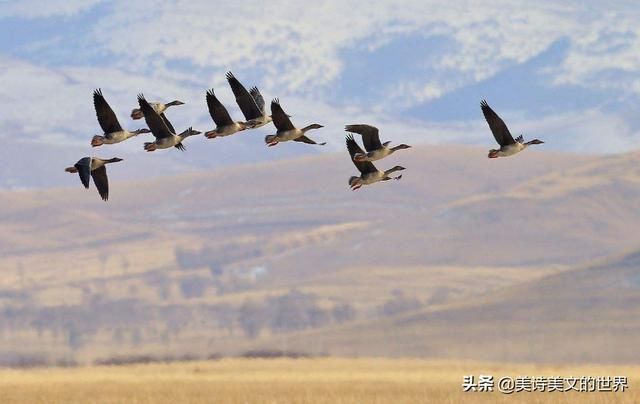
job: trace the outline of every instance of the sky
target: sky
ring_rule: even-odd
[[[369,123],[379,127],[383,138],[397,143],[482,145],[488,149],[496,147],[478,105],[483,97],[505,119],[512,133],[545,140],[544,151],[608,154],[640,149],[640,9],[634,1],[429,1],[293,1],[177,1],[25,0],[0,2],[0,97],[3,106],[0,121],[0,137],[6,145],[0,153],[0,189],[19,189],[70,182],[62,173],[47,181],[38,171],[70,165],[85,155],[123,155],[134,164],[133,177],[157,175],[157,170],[172,173],[293,157],[302,154],[333,152],[344,149],[344,124]],[[214,128],[203,99],[207,88],[214,88],[235,119],[242,119],[224,75],[230,69],[247,87],[257,85],[268,100],[277,96],[297,127],[316,122],[326,126],[312,136],[329,144],[323,148],[289,143],[266,149],[263,136],[273,132],[271,126],[213,141],[190,139],[187,154],[172,150],[143,154],[141,138],[95,150],[88,146],[92,135],[101,133],[92,106],[92,90],[100,87],[126,129],[136,129],[145,123],[128,119],[140,91],[152,100],[187,102],[167,114],[179,131],[191,125],[202,132]]]

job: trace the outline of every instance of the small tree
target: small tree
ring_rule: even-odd
[[[415,298],[406,297],[402,290],[397,289],[392,292],[392,298],[386,301],[379,309],[379,313],[385,316],[389,316],[413,310],[417,310],[423,306],[419,299]]]
[[[196,276],[190,276],[192,277],[183,278],[180,282],[180,287],[183,297],[187,299],[198,298],[203,296],[209,283],[209,279],[204,277]]]
[[[344,302],[338,304],[333,307],[332,312],[333,319],[338,323],[342,323],[352,321],[356,318],[356,311],[351,303]]]
[[[264,325],[264,309],[261,305],[251,300],[245,300],[245,301],[238,311],[238,323],[247,337],[253,339],[257,337]]]

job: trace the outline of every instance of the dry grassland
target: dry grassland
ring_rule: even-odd
[[[587,366],[573,367],[549,367],[413,360],[361,359],[226,359],[218,361],[89,368],[19,370],[0,370],[0,403],[227,403],[231,404],[260,403],[354,404],[369,403],[639,403],[640,395],[637,388],[640,382],[640,367]],[[464,393],[461,388],[463,376],[469,374],[491,374],[498,378],[504,376],[608,376],[623,375],[629,377],[629,389],[623,393],[520,393],[509,395],[498,393]]]

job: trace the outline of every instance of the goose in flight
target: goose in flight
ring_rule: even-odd
[[[215,129],[205,132],[205,136],[209,139],[212,139],[216,137],[222,137],[231,135],[250,127],[244,122],[236,122],[232,120],[227,110],[215,95],[213,89],[207,90],[206,101],[210,115],[216,125]]]
[[[284,112],[277,98],[271,101],[271,110],[273,122],[277,130],[276,135],[267,135],[264,140],[269,147],[277,145],[279,142],[292,141],[301,142],[311,144],[324,145],[327,143],[317,143],[305,135],[308,130],[323,128],[323,126],[319,124],[312,124],[300,129],[294,127],[288,115]]]
[[[186,149],[182,143],[187,137],[202,133],[191,128],[191,127],[177,135],[174,128],[164,114],[158,114],[146,100],[142,94],[138,94],[138,101],[145,120],[156,140],[153,142],[146,142],[143,149],[150,152],[160,149],[165,149],[173,147],[183,151]]]
[[[236,101],[246,120],[245,124],[249,128],[258,128],[267,124],[272,121],[271,117],[266,114],[264,100],[257,87],[253,87],[249,92],[231,72],[227,72],[226,77],[229,84],[235,97]]]
[[[148,102],[157,113],[162,115],[169,107],[174,106],[184,105],[184,102],[177,100],[175,100],[168,103],[154,102]],[[140,108],[134,108],[131,113],[131,118],[134,120],[142,119],[145,116]]]
[[[500,149],[490,149],[488,156],[490,158],[507,157],[518,153],[527,148],[528,146],[538,144],[543,144],[544,142],[538,139],[533,140],[525,143],[522,135],[521,135],[515,139],[513,138],[504,122],[491,108],[485,100],[481,100],[481,108],[485,118],[497,142],[500,146]]]
[[[379,137],[379,132],[376,127],[364,124],[357,124],[355,125],[347,125],[344,129],[348,132],[356,133],[362,135],[363,143],[367,153],[356,154],[353,159],[358,162],[379,160],[399,150],[410,148],[411,146],[404,144],[400,144],[393,147],[388,147],[390,140],[382,144]]]
[[[378,170],[371,161],[359,161],[355,160],[355,156],[364,154],[364,152],[357,143],[351,134],[346,135],[346,143],[348,151],[354,164],[361,174],[359,177],[355,176],[350,177],[349,181],[349,185],[354,191],[365,185],[373,184],[374,182],[385,181],[393,179],[398,180],[402,178],[402,174],[396,177],[390,177],[391,174],[395,172],[405,170],[405,168],[401,166],[397,166],[385,171]]]
[[[106,164],[124,161],[120,158],[102,159],[98,158],[84,157],[79,160],[74,166],[65,168],[65,171],[71,173],[78,173],[81,181],[85,188],[89,189],[90,177],[92,177],[99,194],[104,201],[108,201],[109,191],[109,186],[106,168]]]
[[[93,97],[94,105],[98,121],[104,133],[103,135],[94,135],[91,141],[91,147],[97,147],[106,144],[113,144],[121,142],[131,137],[150,132],[150,130],[145,128],[136,130],[132,132],[123,129],[120,124],[114,112],[103,96],[101,89],[96,89],[93,93]]]

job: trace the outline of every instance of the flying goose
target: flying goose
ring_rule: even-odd
[[[359,177],[355,176],[350,177],[349,181],[349,185],[354,192],[362,186],[372,184],[376,182],[394,179],[399,180],[403,176],[390,177],[391,174],[397,171],[405,170],[405,168],[401,166],[397,166],[385,171],[378,170],[371,161],[356,161],[355,156],[364,154],[364,152],[357,143],[351,134],[346,135],[346,145],[352,160],[354,164],[361,174]]]
[[[344,129],[348,132],[356,133],[362,135],[363,142],[367,153],[358,154],[354,157],[354,161],[375,161],[383,158],[393,153],[398,150],[410,148],[411,146],[405,144],[401,144],[393,147],[388,147],[390,141],[383,143],[380,142],[378,129],[376,127],[364,124],[357,124],[355,125],[347,125]]]
[[[109,191],[109,187],[106,169],[106,164],[123,161],[123,159],[115,157],[110,159],[102,159],[98,158],[84,157],[79,160],[74,166],[65,168],[65,171],[71,173],[78,173],[81,181],[85,188],[89,189],[90,177],[92,177],[99,194],[104,201],[108,201]]]
[[[169,107],[174,106],[184,105],[184,102],[177,100],[175,100],[168,103],[154,102],[148,102],[157,113],[162,115]],[[131,113],[131,118],[134,120],[143,119],[144,115],[140,108],[134,108]]]
[[[154,142],[146,142],[143,149],[150,152],[160,149],[166,149],[172,146],[184,152],[185,148],[182,142],[188,137],[202,133],[191,128],[191,127],[177,135],[172,125],[164,114],[158,114],[146,100],[142,94],[138,94],[138,101],[146,122],[156,139]]]
[[[262,96],[255,85],[249,92],[231,72],[227,72],[226,77],[229,84],[234,94],[236,101],[246,120],[245,124],[249,128],[258,128],[267,124],[272,121],[271,117],[267,115],[264,108],[265,104]]]
[[[317,143],[305,135],[306,132],[313,129],[323,128],[323,126],[319,124],[312,124],[300,129],[294,127],[288,115],[283,110],[277,98],[271,101],[271,110],[273,122],[277,130],[276,135],[267,135],[264,140],[269,147],[277,145],[279,142],[292,141],[302,142],[310,144],[324,145],[327,143]]]
[[[98,135],[93,136],[90,146],[95,147],[105,144],[112,144],[121,142],[131,137],[150,132],[150,129],[138,129],[132,132],[123,129],[120,124],[114,112],[105,99],[100,88],[93,91],[93,97],[94,105],[98,121],[104,133],[102,136]]]
[[[250,127],[244,122],[236,122],[232,120],[227,110],[217,98],[214,93],[213,89],[207,90],[206,101],[210,115],[216,125],[215,129],[205,132],[205,136],[210,139],[217,137],[222,137],[231,135],[237,132],[245,130]]]
[[[481,100],[481,108],[485,118],[496,140],[500,146],[500,149],[490,149],[488,156],[489,158],[506,157],[511,156],[520,152],[531,145],[539,144],[543,144],[544,142],[538,139],[533,140],[525,143],[522,134],[514,140],[503,120],[493,111],[485,100]]]

